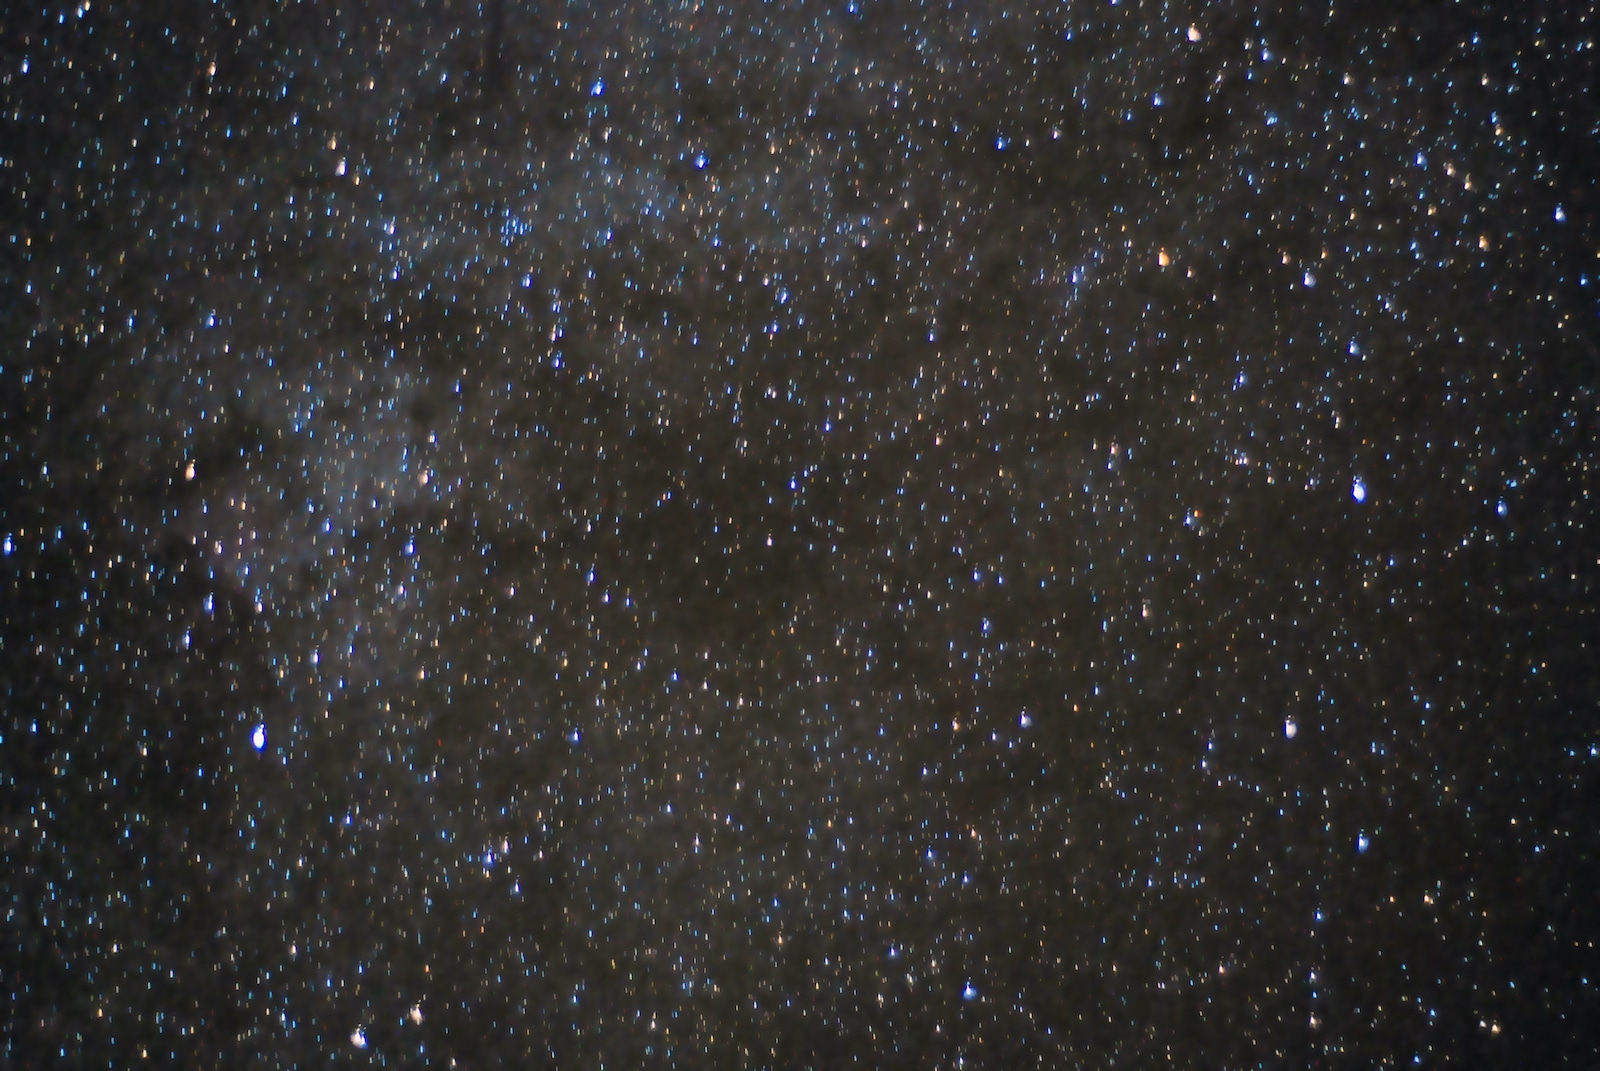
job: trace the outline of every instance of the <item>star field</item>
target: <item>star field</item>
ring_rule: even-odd
[[[1591,1067],[1600,1052],[1600,674],[1600,398],[1595,12],[1585,4],[828,3],[603,5],[494,1],[29,3],[0,28],[0,1041],[14,1067]]]

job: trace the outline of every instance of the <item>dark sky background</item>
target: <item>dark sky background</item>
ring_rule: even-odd
[[[1595,1067],[1600,1060],[1600,530],[1597,14],[1587,3],[901,3],[149,2],[25,0],[0,21],[0,1063],[27,1067]]]

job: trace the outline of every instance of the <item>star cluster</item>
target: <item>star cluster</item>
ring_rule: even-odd
[[[1584,5],[1175,4],[691,3],[32,2],[0,35],[0,710],[0,1052],[15,1066],[1301,1067],[1589,1066],[1597,1055],[1598,498],[1595,18]]]

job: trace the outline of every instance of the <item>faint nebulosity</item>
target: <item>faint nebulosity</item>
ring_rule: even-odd
[[[1600,587],[1600,253],[1596,15],[1586,3],[687,3],[28,0],[0,20],[0,1063],[20,1067],[1194,1068],[1593,1067],[1600,1058]]]

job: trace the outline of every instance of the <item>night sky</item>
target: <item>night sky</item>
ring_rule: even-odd
[[[1546,2],[741,2],[25,0],[0,15],[0,1052],[5,1067],[1376,1068],[1600,1067],[1600,66],[1594,5]]]

